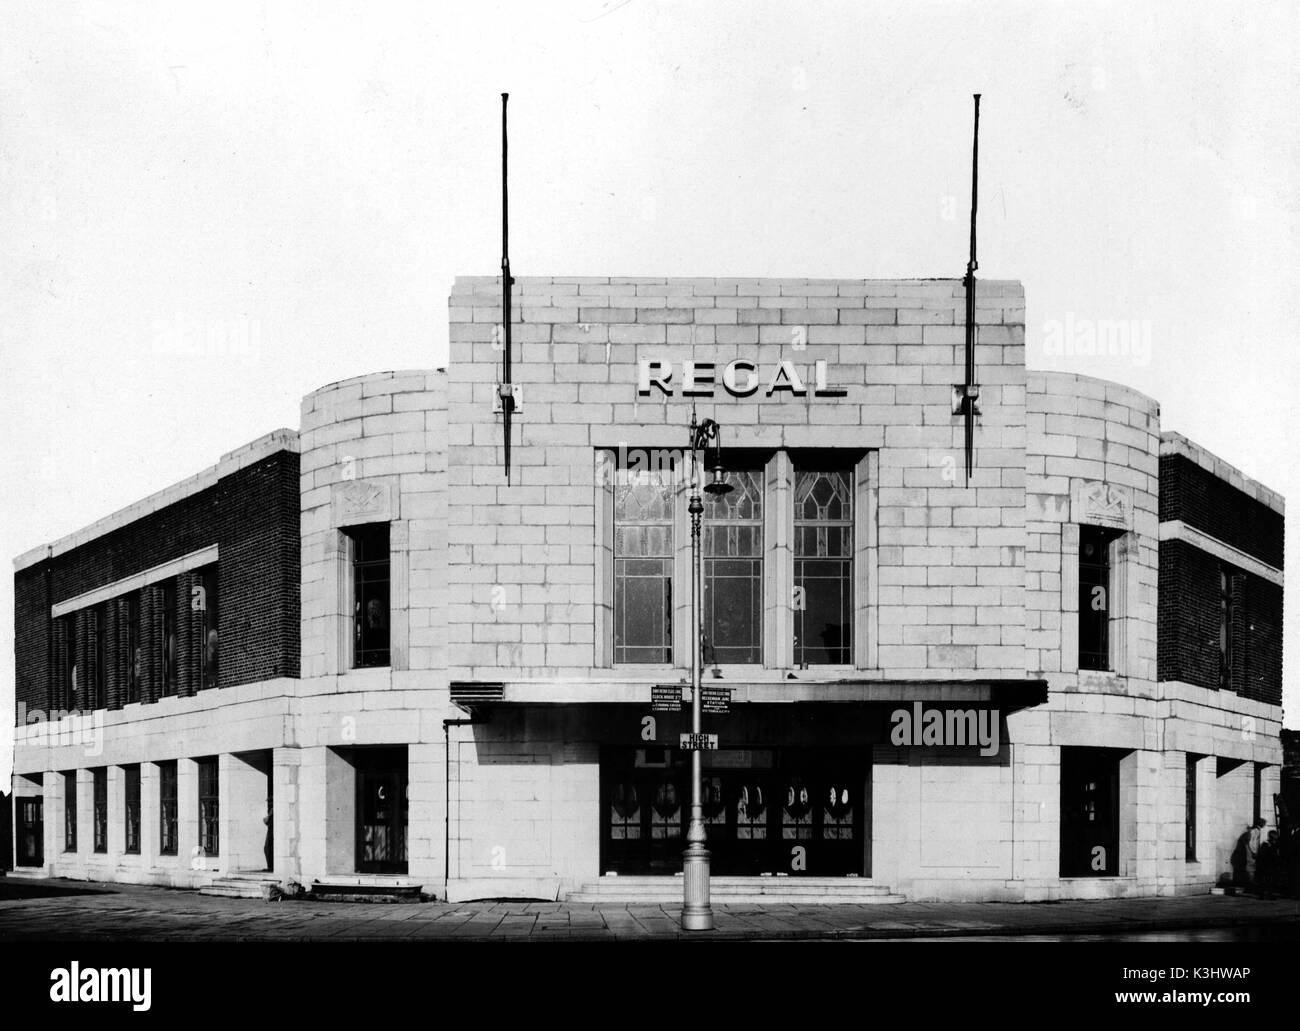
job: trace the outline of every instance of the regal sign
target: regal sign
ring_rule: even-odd
[[[783,359],[764,375],[756,362],[745,359],[735,359],[720,369],[712,362],[687,360],[681,363],[681,395],[691,397],[712,397],[719,382],[726,392],[737,398],[752,396],[766,383],[765,397],[786,393],[792,396],[807,396],[810,388],[807,380],[801,377],[793,362]],[[674,396],[674,370],[671,362],[643,358],[639,365],[638,392],[639,396],[650,396],[656,388],[666,396]],[[811,388],[813,397],[841,397],[847,394],[846,389],[828,385],[828,361],[819,359],[812,364]]]

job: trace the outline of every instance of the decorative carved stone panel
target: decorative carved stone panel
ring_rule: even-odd
[[[1099,481],[1082,481],[1076,483],[1072,496],[1072,523],[1105,526],[1123,530],[1132,530],[1133,510],[1132,496],[1129,487]]]
[[[333,524],[338,527],[368,523],[390,521],[395,517],[392,485],[385,480],[371,479],[367,480],[351,480],[336,484],[332,488]]]

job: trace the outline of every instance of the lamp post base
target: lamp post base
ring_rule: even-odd
[[[710,902],[709,885],[710,853],[702,843],[693,842],[687,845],[684,855],[683,869],[684,875],[684,902],[682,914],[682,928],[689,931],[705,931],[714,929],[714,920]]]

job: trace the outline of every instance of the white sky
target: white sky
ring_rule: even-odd
[[[227,451],[278,426],[297,426],[299,397],[323,383],[372,370],[441,365],[446,359],[446,296],[455,274],[494,274],[499,266],[499,92],[511,92],[512,264],[516,274],[960,276],[966,264],[971,92],[982,91],[980,275],[1025,282],[1030,367],[1070,369],[1124,382],[1162,401],[1164,422],[1291,498],[1300,498],[1300,463],[1295,462],[1300,182],[1300,15],[1286,3],[665,3],[574,0],[550,4],[52,4],[11,1],[0,7],[0,555],[10,559],[199,470]],[[1150,330],[1151,358],[1044,356],[1045,327],[1066,320],[1136,320]],[[0,711],[12,713],[12,578],[0,576]],[[0,720],[0,776],[7,776],[10,719]],[[1296,619],[1287,620],[1288,670],[1296,663]],[[1289,725],[1296,726],[1297,691],[1288,683]]]

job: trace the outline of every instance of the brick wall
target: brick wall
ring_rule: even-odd
[[[1160,518],[1162,522],[1179,520],[1277,569],[1283,569],[1284,519],[1282,514],[1223,480],[1182,454],[1167,454],[1160,457]]]
[[[220,687],[299,673],[299,458],[295,453],[283,449],[222,478],[210,486],[67,551],[23,568],[15,574],[16,701],[41,710],[61,700],[50,693],[57,681],[58,656],[51,640],[50,606],[216,543],[219,550],[219,591]],[[141,647],[146,659],[142,667],[141,701],[157,699],[162,687],[156,671],[161,658],[161,585],[141,592]],[[181,679],[185,694],[197,685],[199,652],[192,633],[193,617],[188,589],[192,575],[182,574],[177,585],[177,621]],[[109,703],[120,708],[125,688],[123,635],[110,635],[106,657],[111,669]],[[125,626],[124,601],[106,622]],[[80,631],[86,656],[92,634]]]
[[[1219,688],[1220,572],[1222,561],[1184,541],[1168,540],[1160,542],[1158,663],[1160,680],[1176,680],[1212,689]],[[1270,704],[1281,705],[1281,635],[1282,587],[1243,571],[1228,566],[1234,613],[1233,633],[1234,641],[1231,688],[1240,695]]]

